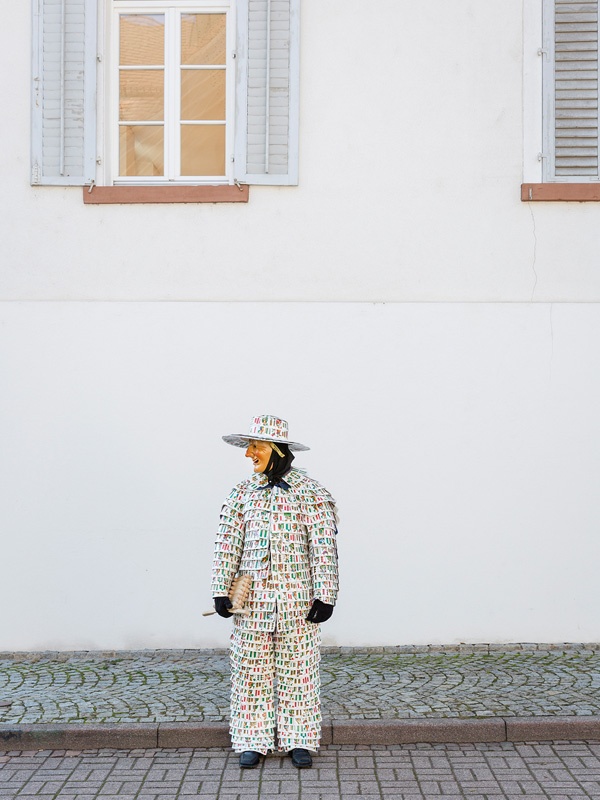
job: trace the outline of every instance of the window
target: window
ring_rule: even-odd
[[[297,184],[299,48],[299,0],[34,0],[32,151],[32,184],[136,186],[267,184]]]
[[[524,120],[525,124],[524,179],[532,182],[522,184],[522,200],[600,200],[598,148],[599,119],[598,114],[598,56],[599,0],[525,0],[525,49]]]
[[[234,37],[232,16],[228,6],[213,6],[208,10],[197,4],[187,6],[176,3],[164,4],[159,10],[132,3],[114,2],[115,62],[112,67],[114,77],[111,163],[113,167],[113,182],[147,182],[172,181],[201,182],[230,181],[233,163],[234,99]]]

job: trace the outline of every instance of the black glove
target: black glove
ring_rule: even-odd
[[[233,606],[228,596],[223,596],[214,598],[214,608],[218,615],[225,618],[229,618],[234,616],[227,610]]]
[[[317,599],[315,599],[306,619],[308,622],[319,623],[327,621],[332,615],[334,606],[323,602]]]

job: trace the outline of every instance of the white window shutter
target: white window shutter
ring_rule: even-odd
[[[51,185],[79,185],[91,183],[95,178],[96,156],[96,0],[33,0],[32,95],[32,156],[31,183]]]
[[[596,0],[544,0],[544,45],[541,53],[544,59],[543,75],[544,91],[544,151],[542,155],[545,181],[585,182],[599,180],[598,157],[598,50],[599,4]]]
[[[237,9],[236,128],[234,173],[237,181],[250,184],[293,185],[298,184],[299,86],[299,20],[300,0],[238,0]]]

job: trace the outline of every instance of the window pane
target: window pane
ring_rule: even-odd
[[[181,176],[213,176],[225,174],[225,125],[181,125]]]
[[[147,120],[162,120],[164,113],[164,70],[143,70],[125,71],[121,70],[120,75],[120,101],[119,106],[120,120],[142,121]]]
[[[119,126],[119,143],[120,155],[119,174],[125,176],[164,176],[164,135],[163,126]]]
[[[181,70],[181,120],[225,120],[225,70],[214,70]]]
[[[120,65],[164,65],[164,15],[139,15],[120,15]]]
[[[226,58],[226,14],[182,14],[181,21],[181,52],[182,64],[204,65],[225,64]]]

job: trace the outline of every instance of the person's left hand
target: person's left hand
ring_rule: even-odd
[[[319,599],[315,599],[307,616],[306,620],[310,622],[317,623],[325,622],[332,616],[334,607],[333,605],[325,603]]]

